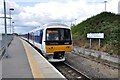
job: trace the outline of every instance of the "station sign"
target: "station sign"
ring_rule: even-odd
[[[104,38],[104,33],[88,33],[87,36],[87,38],[96,38],[100,39]]]

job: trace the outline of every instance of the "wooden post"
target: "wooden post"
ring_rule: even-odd
[[[99,40],[99,50],[100,48],[100,38]]]
[[[99,53],[98,59],[102,58],[101,57],[101,54],[99,51]],[[100,52],[100,38],[99,39],[99,49]]]

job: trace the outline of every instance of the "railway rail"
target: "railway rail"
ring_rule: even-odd
[[[67,63],[65,62],[61,62],[57,63],[52,63],[54,67],[55,66],[68,80],[91,80],[88,76],[79,71]]]

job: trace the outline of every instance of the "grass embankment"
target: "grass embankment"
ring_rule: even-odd
[[[112,54],[113,54],[117,55],[118,53],[119,48],[120,50],[119,46],[120,48],[120,15],[109,12],[103,12],[99,14],[90,18],[89,18],[86,20],[76,25],[73,25],[72,28],[73,39],[74,41],[74,45],[77,45],[81,47],[89,48],[89,39],[87,39],[87,33],[104,33],[104,39],[101,39],[101,47],[99,50],[98,43],[98,39],[92,39],[92,49],[98,50]]]

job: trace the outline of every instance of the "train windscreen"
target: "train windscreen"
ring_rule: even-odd
[[[71,36],[70,29],[60,28],[48,28],[46,31],[46,41],[47,43],[58,44],[64,44],[64,42],[71,42]],[[54,41],[54,42],[53,43],[53,41]]]
[[[47,36],[47,41],[56,41],[67,40],[71,40],[70,30],[68,29],[47,29],[47,33],[46,38]]]

